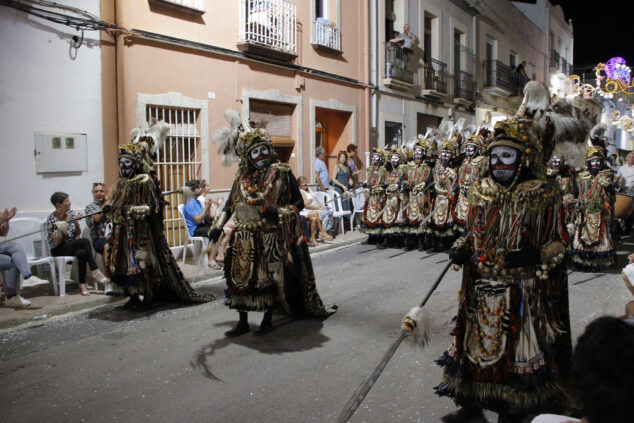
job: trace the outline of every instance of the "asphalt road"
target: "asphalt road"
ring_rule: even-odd
[[[337,303],[339,311],[325,320],[295,320],[282,315],[274,315],[275,332],[262,337],[247,334],[230,340],[222,334],[234,324],[238,314],[222,305],[224,282],[217,280],[197,285],[197,290],[214,293],[219,300],[204,305],[181,307],[163,306],[149,312],[130,312],[107,307],[22,328],[0,332],[0,422],[17,422],[334,422],[353,392],[376,365],[398,334],[401,317],[421,300],[446,263],[447,255],[390,249],[378,251],[371,246],[357,244],[342,249],[326,251],[313,256],[319,291],[325,303]],[[404,341],[350,422],[438,422],[441,416],[456,409],[450,400],[434,396],[433,389],[442,376],[434,361],[450,343],[451,320],[455,313],[460,273],[450,270],[426,306],[431,319],[431,344],[424,350],[414,349]],[[602,314],[621,314],[628,294],[615,268],[614,273],[600,274],[571,273],[569,279],[573,338],[578,336],[588,322]],[[256,329],[262,314],[250,313],[251,329]],[[622,245],[621,262],[632,243]],[[492,422],[496,415],[487,414]]]

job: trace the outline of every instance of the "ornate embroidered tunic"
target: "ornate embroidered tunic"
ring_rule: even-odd
[[[437,394],[451,396],[458,404],[476,406],[496,411],[543,412],[557,409],[563,402],[561,385],[568,374],[572,351],[568,310],[567,275],[563,262],[565,248],[559,236],[558,214],[560,198],[558,187],[543,180],[527,180],[507,190],[488,177],[475,183],[470,192],[466,235],[455,242],[456,247],[467,248],[472,257],[464,267],[456,324],[451,333],[454,337],[452,345],[437,362],[445,368],[442,383],[436,388]]]
[[[437,162],[434,169],[434,186],[435,196],[434,205],[431,213],[431,217],[425,226],[424,233],[428,234],[432,239],[453,241],[457,236],[454,226],[453,211],[455,206],[454,189],[454,185],[457,179],[457,168],[442,166],[441,162]]]
[[[299,212],[304,206],[296,180],[287,164],[275,163],[263,169],[256,170],[244,165],[238,170],[225,210],[234,216],[236,227],[231,236],[225,259],[225,275],[228,289],[225,302],[229,307],[242,311],[265,311],[278,308],[287,313],[317,315],[325,315],[329,313],[324,306],[317,291],[311,261],[302,228]],[[275,216],[267,215],[267,209],[277,211]]]
[[[588,170],[578,173],[576,180],[579,204],[577,208],[575,230],[571,248],[568,252],[569,260],[574,266],[586,271],[600,271],[612,266],[615,262],[616,253],[610,230],[613,217],[615,196],[612,181],[613,172],[608,169],[599,171],[594,177]]]
[[[406,178],[405,165],[401,164],[395,169],[386,172],[386,185],[387,183],[385,204],[382,217],[382,224],[384,228],[383,233],[393,235],[400,235],[403,230],[404,219],[402,207],[407,204],[407,194],[402,191],[400,185],[402,181]]]
[[[385,182],[385,167],[372,165],[367,170],[367,183],[368,193],[366,202],[364,207],[362,231],[370,235],[380,234],[382,230],[381,219],[381,212],[385,204],[385,190],[383,186]]]
[[[409,195],[409,204],[404,213],[405,222],[408,224],[410,233],[418,234],[422,232],[422,228],[420,225],[424,219],[428,216],[431,208],[430,200],[431,184],[433,180],[432,168],[427,162],[423,161],[419,164],[412,162],[406,165],[407,184],[410,190]]]
[[[453,218],[457,225],[456,230],[462,234],[464,231],[469,207],[468,196],[469,189],[485,173],[487,166],[487,157],[483,156],[478,156],[474,158],[466,158],[461,165],[458,171],[458,175],[457,182],[459,187],[458,196],[454,210]]]

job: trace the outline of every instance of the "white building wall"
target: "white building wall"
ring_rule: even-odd
[[[77,33],[74,29],[38,18],[8,7],[0,7],[0,108],[0,125],[3,129],[1,138],[2,164],[0,168],[1,192],[1,208],[17,206],[20,216],[44,217],[54,209],[49,200],[53,191],[62,191],[69,194],[75,210],[81,209],[92,200],[91,190],[93,181],[103,181],[102,105],[101,100],[101,67],[99,33],[94,31],[86,32],[82,46],[76,50],[70,48],[71,37]],[[37,174],[35,166],[34,151],[35,132],[87,133],[87,172]],[[99,16],[99,0],[57,0],[60,3],[77,7]]]

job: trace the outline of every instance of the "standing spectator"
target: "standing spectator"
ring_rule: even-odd
[[[24,249],[17,243],[13,242],[9,242],[0,245],[0,270],[8,270],[6,281],[6,299],[3,305],[11,307],[23,307],[31,305],[31,302],[20,295],[20,275],[26,280],[42,282],[47,282],[35,276],[31,273]],[[9,231],[9,221],[18,213],[15,207],[10,210],[4,209],[0,214],[0,236],[6,236]]]
[[[627,192],[629,192],[634,186],[634,152],[630,152],[626,157],[626,163],[618,168],[617,175],[618,181],[621,188]]]
[[[394,38],[390,40],[390,42],[398,44],[402,50],[403,69],[406,70],[409,60],[409,56],[414,52],[413,47],[417,44],[416,37],[410,30],[410,25],[404,23],[403,32],[399,34]]]
[[[80,214],[71,210],[71,202],[68,194],[61,192],[55,192],[51,197],[50,201],[55,207],[55,211],[49,215],[46,221],[48,227],[47,232],[49,245],[52,256],[74,256],[78,259],[79,278],[78,283],[82,295],[89,295],[86,285],[86,263],[90,267],[93,279],[100,283],[106,284],[111,281],[99,271],[93,255],[89,240],[84,238],[80,238],[80,227],[77,221],[69,223],[67,221],[74,218],[80,217]]]
[[[363,164],[357,154],[357,146],[354,144],[349,144],[346,149],[349,158],[348,161],[348,166],[350,170],[354,189],[358,186],[359,179],[358,175],[362,172]]]
[[[209,238],[209,233],[217,208],[217,204],[211,199],[205,199],[202,205],[198,199],[202,192],[199,180],[190,180],[185,184],[192,190],[192,196],[187,199],[183,207],[183,215],[185,219],[190,236],[199,236]]]
[[[526,61],[523,61],[517,66],[516,71],[517,76],[518,74],[518,78],[519,80],[519,75],[521,75],[525,77],[528,81],[528,76],[525,69],[526,65]]]
[[[342,150],[339,153],[337,157],[337,164],[333,170],[332,178],[334,185],[336,191],[340,194],[348,191],[352,184],[352,180],[350,170],[347,165],[348,161],[348,157],[347,152]],[[345,200],[342,199],[342,208],[347,211],[351,210],[351,202],[349,199]]]
[[[623,269],[622,273],[622,277],[626,285],[632,296],[634,296],[634,287],[631,282],[634,281],[634,253],[629,255],[628,256],[629,264]],[[629,301],[625,306],[625,315],[621,318],[634,321],[634,301]]]
[[[328,171],[325,161],[326,155],[325,151],[323,147],[318,147],[315,152],[316,156],[315,162],[316,180],[320,191],[326,191],[329,184]]]
[[[634,152],[630,152],[626,157],[626,163],[618,168],[616,175],[617,184],[622,192],[627,195],[634,196]],[[634,212],[624,223],[624,235],[630,235],[634,221]]]

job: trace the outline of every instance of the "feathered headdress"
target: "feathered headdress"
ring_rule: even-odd
[[[244,118],[236,111],[232,109],[228,109],[223,113],[230,126],[217,131],[211,141],[219,144],[218,153],[223,155],[223,165],[228,166],[233,162],[238,161],[245,157],[246,153],[256,146],[262,143],[271,143],[266,131],[262,128],[257,128],[255,123]]]
[[[499,122],[495,125],[494,138],[488,144],[488,149],[500,144],[512,146],[522,152],[524,161],[531,167],[535,176],[540,177],[545,175],[546,164],[549,160],[556,146],[561,145],[560,150],[572,152],[574,145],[579,150],[579,154],[568,153],[575,157],[579,156],[583,157],[584,142],[587,132],[587,127],[582,120],[559,113],[551,108],[547,90],[543,85],[535,81],[529,81],[524,88],[524,98],[514,119]],[[572,156],[566,158],[572,160]],[[570,144],[565,146],[566,142]]]
[[[162,147],[170,131],[170,125],[164,121],[159,121],[153,120],[153,125],[147,129],[139,128],[135,128],[130,131],[131,142],[120,145],[118,149],[118,156],[121,157],[125,156],[133,159],[141,166],[144,173],[149,173],[152,169],[155,160],[159,151]]]

